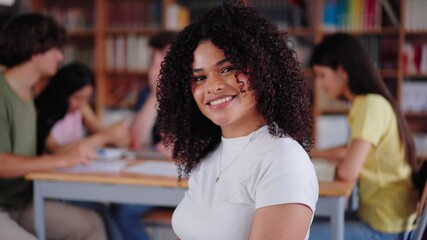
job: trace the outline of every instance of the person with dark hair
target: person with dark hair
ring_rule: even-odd
[[[173,229],[180,239],[308,239],[310,226],[318,197],[318,183],[313,166],[307,153],[312,145],[311,117],[308,94],[300,64],[296,59],[295,52],[288,47],[287,35],[252,8],[239,1],[229,1],[213,8],[202,18],[186,27],[172,44],[162,66],[157,89],[159,127],[163,142],[168,147],[173,147],[173,159],[177,162],[180,180],[189,177],[188,189],[183,199],[174,212],[172,221]]]
[[[130,141],[130,136],[128,127],[125,122],[118,123],[106,128],[102,127],[101,122],[92,110],[90,104],[90,100],[93,94],[95,82],[94,75],[89,67],[79,62],[74,62],[60,68],[56,74],[51,78],[46,86],[40,94],[35,100],[37,112],[37,130],[38,154],[62,152],[79,145],[89,146],[97,148],[109,145],[118,146],[126,146]],[[108,238],[114,240],[121,240],[123,237],[110,211],[109,207],[102,203],[71,201],[70,203],[82,207],[94,210],[101,215],[107,228]]]
[[[22,178],[26,174],[33,171],[41,171],[73,166],[91,161],[95,155],[94,149],[84,146],[79,146],[63,153],[36,157],[36,112],[33,101],[32,88],[41,78],[53,76],[64,57],[59,49],[65,43],[66,31],[51,18],[40,14],[23,14],[9,21],[2,29],[0,35],[0,64],[6,67],[0,74],[0,212],[0,239],[35,239],[32,199],[32,183]],[[45,206],[46,214],[46,231],[48,239],[106,239],[105,230],[101,219],[95,212],[55,201],[47,201]]]
[[[170,31],[162,31],[152,36],[149,40],[149,45],[152,49],[151,63],[148,74],[148,87],[142,90],[138,97],[138,99],[135,108],[138,112],[134,120],[132,127],[132,145],[134,149],[151,147],[153,146],[159,150],[163,150],[164,148],[160,143],[160,137],[156,127],[155,120],[157,115],[156,106],[156,86],[162,62],[172,42],[176,39],[177,33]],[[167,157],[170,157],[170,153],[163,151]]]
[[[356,219],[347,221],[345,227],[345,239],[403,239],[406,231],[411,229],[415,214],[417,199],[417,195],[412,185],[411,178],[412,168],[416,169],[414,142],[404,117],[396,102],[383,81],[359,39],[350,35],[342,33],[338,33],[326,37],[321,43],[314,48],[311,60],[311,66],[314,73],[316,83],[331,97],[344,99],[352,105],[349,115],[349,123],[351,134],[348,146],[318,151],[312,150],[312,156],[329,159],[337,165],[336,178],[346,181],[358,181],[359,189],[358,197],[359,201],[359,206]],[[311,231],[312,239],[330,239],[328,224],[314,221]]]
[[[175,40],[177,33],[170,31],[162,31],[152,36],[149,40],[149,45],[152,49],[151,63],[148,75],[148,87],[142,90],[139,96],[135,107],[138,111],[133,121],[131,128],[132,142],[131,147],[136,150],[143,148],[154,148],[168,159],[172,156],[170,150],[165,148],[161,141],[156,125],[156,118],[157,114],[156,107],[156,85],[162,62],[169,48],[171,43]],[[134,204],[112,204],[112,210],[115,218],[122,232],[126,239],[141,240],[148,240],[149,238],[141,219],[147,212],[153,209],[153,206]]]
[[[82,63],[75,62],[62,67],[50,80],[39,96],[36,97],[35,102],[37,113],[38,154],[42,154],[46,152],[59,152],[64,151],[77,145],[84,145],[96,148],[111,145],[121,147],[128,145],[130,141],[130,136],[127,124],[123,121],[106,128],[103,127],[100,120],[93,111],[90,105],[90,100],[93,94],[95,81],[93,74],[90,68]],[[89,136],[84,136],[86,131]]]

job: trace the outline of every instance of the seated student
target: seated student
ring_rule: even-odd
[[[336,177],[344,181],[353,181],[358,180],[359,188],[358,198],[359,206],[356,219],[346,221],[345,228],[345,239],[403,239],[405,232],[411,229],[415,214],[417,199],[417,195],[411,181],[411,172],[416,168],[414,142],[404,117],[396,102],[383,81],[360,41],[356,37],[346,34],[339,33],[328,36],[318,45],[314,48],[311,63],[316,82],[332,98],[343,99],[352,104],[349,119],[351,137],[347,146],[319,151],[311,151],[312,156],[329,159],[337,164]],[[328,223],[322,223],[314,221],[311,230],[310,239],[330,239]]]
[[[135,108],[138,111],[132,125],[132,148],[137,149],[149,146],[161,151],[168,158],[170,158],[172,153],[163,151],[165,149],[162,145],[155,120],[157,116],[156,103],[156,86],[161,67],[161,64],[172,42],[176,39],[177,33],[169,31],[164,31],[152,36],[149,41],[149,45],[152,49],[151,63],[148,75],[148,86],[140,92]]]
[[[136,115],[132,125],[132,148],[137,149],[148,147],[153,147],[167,158],[171,159],[171,151],[165,148],[161,141],[156,125],[156,118],[157,114],[156,107],[156,85],[162,62],[168,50],[170,45],[175,39],[177,34],[174,32],[165,31],[152,36],[149,41],[149,45],[152,49],[151,65],[149,70],[148,79],[149,86],[142,91],[135,107],[139,111]],[[126,239],[141,240],[145,240],[149,239],[141,219],[148,211],[152,209],[152,206],[123,204],[112,204],[114,216],[120,227],[122,232]]]
[[[42,78],[52,76],[56,71],[63,58],[60,48],[65,40],[65,31],[52,18],[39,14],[24,14],[18,16],[7,23],[0,33],[0,64],[5,66],[4,72],[0,72],[0,229],[0,240],[18,239],[23,240],[35,240],[34,213],[32,202],[32,183],[22,178],[26,174],[33,171],[42,171],[74,166],[78,164],[87,163],[94,159],[95,153],[94,149],[87,146],[77,146],[59,154],[36,157],[36,111],[33,104],[32,87]],[[48,239],[84,239],[99,240],[106,239],[104,227],[102,221],[95,212],[67,204],[55,201],[47,201],[45,208],[46,235]]]
[[[101,122],[93,111],[90,105],[90,100],[93,94],[94,88],[94,77],[90,69],[82,63],[74,62],[63,67],[52,77],[46,86],[35,100],[37,110],[38,148],[38,153],[62,151],[77,144],[98,147],[110,145],[121,147],[127,146],[130,141],[130,136],[128,127],[126,122],[122,121],[107,128],[103,127]],[[84,135],[86,130],[89,136]]]
[[[93,94],[94,88],[94,77],[91,70],[85,65],[77,62],[75,62],[61,68],[51,79],[35,101],[38,115],[37,119],[38,153],[42,154],[45,152],[61,152],[78,145],[82,145],[94,147],[100,147],[108,145],[121,146],[125,146],[130,142],[130,138],[128,126],[123,122],[114,125],[108,128],[103,128],[100,121],[96,116],[89,105],[90,99]],[[102,215],[107,228],[109,239],[119,240],[123,239],[115,221],[112,217],[109,210],[104,204],[84,202],[72,202],[75,204],[95,210]],[[89,136],[85,137],[85,131],[89,132]]]

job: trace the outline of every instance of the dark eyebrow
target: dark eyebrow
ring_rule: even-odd
[[[226,58],[225,58],[221,60],[214,64],[216,65],[213,66],[219,66],[228,61],[230,60]],[[192,69],[193,74],[194,73],[202,71],[204,69],[199,68],[197,69]]]

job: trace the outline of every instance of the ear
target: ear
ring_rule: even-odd
[[[245,93],[243,92],[249,91],[253,91],[253,90],[250,85],[249,76],[243,72],[239,71],[238,70],[235,75],[236,82],[239,84],[240,92]]]
[[[344,80],[347,81],[348,79],[348,74],[347,72],[341,64],[340,64],[337,69],[336,71],[339,77]]]

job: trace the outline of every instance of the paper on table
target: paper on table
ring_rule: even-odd
[[[127,162],[122,160],[106,161],[102,161],[96,160],[86,165],[80,165],[70,168],[61,169],[58,171],[65,172],[71,172],[90,173],[88,172],[95,173],[118,173],[122,170],[124,169],[127,164]]]
[[[315,169],[316,175],[319,181],[326,182],[330,182],[334,180],[335,176],[335,172],[336,166],[333,164],[323,159],[312,159],[313,164]]]
[[[133,151],[129,151],[129,150],[124,152],[124,156],[127,158],[134,159],[140,159],[159,160],[166,160],[166,158],[164,155],[157,151],[148,149],[143,149],[145,150]]]
[[[111,161],[117,160],[121,159],[124,155],[125,151],[124,149],[116,148],[98,148],[96,151],[96,160]]]
[[[154,161],[145,161],[141,163],[132,166],[125,169],[124,172],[131,173],[150,175],[155,175],[160,176],[177,178],[178,174],[176,165],[172,162],[166,161],[158,161],[152,160]]]

